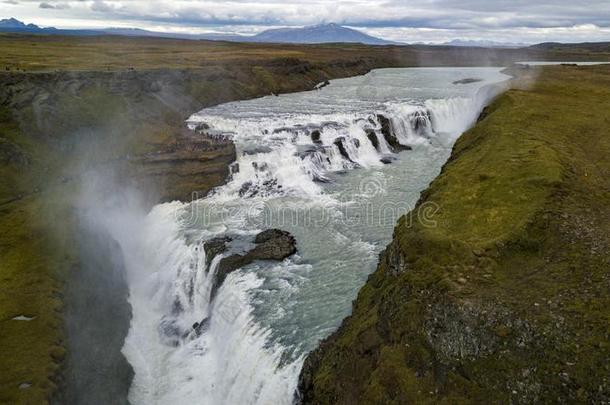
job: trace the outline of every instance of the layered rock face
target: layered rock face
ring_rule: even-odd
[[[604,112],[610,108],[610,75],[607,67],[557,67],[529,73],[532,77],[521,77],[516,86],[491,105],[475,127],[460,138],[441,174],[421,197],[413,216],[400,219],[391,243],[381,255],[378,269],[371,275],[353,305],[353,311],[340,328],[307,357],[300,378],[298,399],[302,404],[521,403],[607,403],[610,399],[610,346],[608,340],[610,270],[610,226],[608,180],[610,143],[606,135],[610,128]],[[539,74],[535,85],[530,81]]]
[[[216,292],[230,273],[258,260],[265,260],[280,261],[296,253],[296,240],[289,232],[277,229],[270,229],[260,232],[254,239],[255,247],[242,254],[233,254],[223,258],[220,262],[212,291],[212,297]],[[232,239],[224,237],[214,239],[205,243],[206,254],[210,254],[205,260],[212,260],[216,255],[224,252],[227,248],[227,244]]]

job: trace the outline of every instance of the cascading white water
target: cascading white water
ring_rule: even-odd
[[[365,76],[334,81],[322,90],[227,104],[208,109],[192,116],[188,124],[234,140],[239,155],[230,180],[207,197],[189,204],[173,203],[156,206],[145,218],[137,220],[130,233],[121,232],[122,212],[108,227],[125,252],[133,317],[123,351],[136,372],[129,398],[135,404],[292,404],[302,357],[335,328],[348,313],[352,299],[376,263],[377,254],[388,243],[395,220],[407,211],[442,167],[456,138],[476,120],[480,110],[500,88],[491,86],[505,79],[498,69],[464,69],[390,69],[374,71]],[[288,230],[297,238],[299,253],[281,263],[258,262],[229,274],[215,294],[211,294],[220,259],[229,254],[250,248],[254,234],[271,226]],[[231,237],[230,250],[211,259],[206,257],[205,242],[217,237]],[[466,77],[481,78],[481,82],[464,85],[451,84]],[[398,154],[399,145],[412,147],[410,151]],[[384,126],[386,117],[390,123],[390,134]]]

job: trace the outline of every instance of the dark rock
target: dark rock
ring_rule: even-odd
[[[318,90],[322,89],[330,84],[331,83],[327,80],[325,80],[325,81],[316,85],[315,89]]]
[[[258,245],[246,255],[254,260],[282,260],[296,252],[296,239],[288,232],[274,229],[263,232],[256,236],[255,243]]]
[[[289,233],[281,230],[275,229],[270,229],[264,231],[260,233],[255,237],[254,241],[256,244],[263,243],[276,238],[279,238],[290,235]]]
[[[211,129],[210,128],[210,126],[206,123],[201,123],[196,125],[195,130],[199,132],[203,131]]]
[[[171,141],[155,152],[133,156],[129,161],[129,166],[135,171],[133,175],[143,179],[141,187],[145,189],[153,187],[153,183],[160,182],[163,192],[159,199],[163,202],[177,200],[185,201],[192,200],[194,193],[199,198],[205,196],[210,190],[223,182],[230,174],[229,167],[236,159],[235,147],[231,141],[227,139],[215,138],[206,133],[201,135],[187,129],[183,128],[173,133]]]
[[[199,336],[206,331],[209,327],[209,322],[210,324],[209,318],[205,317],[201,322],[195,322],[193,325],[193,329],[195,332],[197,336]]]
[[[238,193],[240,197],[251,196],[255,195],[257,191],[252,192],[251,190],[253,185],[253,183],[249,181],[242,184]]]
[[[313,181],[315,182],[322,183],[329,183],[333,182],[329,178],[319,175],[315,175],[314,173],[313,177]]]
[[[484,120],[489,114],[489,107],[487,106],[485,107],[484,107],[479,116],[477,120],[477,124],[478,123]]]
[[[304,160],[306,158],[316,153],[316,149],[312,148],[309,148],[302,151],[299,151],[295,154],[298,156],[302,159]]]
[[[381,114],[378,114],[377,117],[379,123],[381,127],[381,131],[384,136],[385,137],[389,137],[393,136],[390,119]]]
[[[338,147],[340,154],[347,160],[351,162],[353,162],[353,161],[349,155],[346,148],[344,143],[345,141],[346,140],[342,137],[338,137],[334,142],[334,146],[335,145]]]
[[[375,148],[377,150],[379,150],[379,141],[375,132],[373,129],[367,129],[366,132],[366,134],[371,143]]]
[[[475,83],[483,81],[482,79],[472,78],[464,78],[466,79],[457,80],[452,83],[455,85],[468,84]]]
[[[256,162],[252,162],[252,164],[253,168],[257,171],[265,171],[268,169],[268,165],[266,162],[260,163]]]
[[[223,253],[227,250],[227,244],[233,240],[229,237],[218,237],[205,242],[204,245],[204,249],[206,256],[206,263],[208,266],[217,255]]]
[[[391,157],[386,156],[386,157],[381,158],[380,161],[385,164],[390,164],[395,160]]]
[[[377,117],[379,122],[381,126],[381,132],[391,149],[395,152],[406,150],[412,149],[408,146],[400,144],[393,130],[391,122],[388,118],[381,114],[378,114]]]
[[[227,275],[236,270],[252,263],[257,260],[271,260],[280,261],[296,253],[296,239],[288,232],[276,229],[271,229],[259,233],[255,238],[254,242],[256,246],[244,254],[234,254],[224,258],[220,262],[213,288],[212,289],[212,298],[217,290],[222,284]]]
[[[229,172],[232,177],[235,174],[239,173],[240,167],[239,168],[239,163],[235,162],[229,166]]]
[[[302,159],[309,157],[319,152],[324,153],[324,150],[328,147],[316,145],[297,145],[297,150],[294,154]]]
[[[264,146],[260,146],[250,149],[248,149],[243,151],[243,155],[251,155],[263,153],[268,153],[272,151],[273,150],[269,147]]]
[[[430,121],[430,116],[428,112],[418,111],[417,111],[411,115],[411,125],[412,129],[418,132],[422,130],[427,128],[428,124]]]
[[[313,132],[312,130],[311,136],[312,142],[315,144],[321,144],[321,134],[319,130],[314,130]]]
[[[354,138],[353,140],[352,138],[352,141],[355,147],[358,148],[360,147],[360,143],[359,139]]]
[[[317,85],[315,88],[319,90],[329,85],[330,85],[330,81],[326,80],[325,81]]]

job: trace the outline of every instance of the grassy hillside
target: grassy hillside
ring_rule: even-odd
[[[607,46],[590,47],[574,45],[517,49],[494,49],[436,46],[370,46],[358,44],[323,44],[309,45],[240,43],[112,36],[84,37],[71,37],[34,35],[0,34],[0,70],[40,71],[75,70],[104,71],[122,69],[195,69],[213,65],[268,65],[288,59],[296,59],[316,65],[320,63],[328,65],[350,64],[363,62],[381,67],[402,66],[504,66],[518,60],[610,60],[610,51]]]
[[[456,143],[451,160],[421,198],[419,208],[435,203],[441,208],[432,217],[437,226],[409,225],[404,217],[398,224],[391,244],[382,255],[379,266],[363,288],[353,306],[353,315],[345,320],[341,328],[308,357],[299,383],[304,404],[508,403],[607,403],[610,399],[610,295],[610,160],[610,67],[546,67],[534,83],[534,77],[523,77],[519,87],[504,94],[490,107],[481,122]]]

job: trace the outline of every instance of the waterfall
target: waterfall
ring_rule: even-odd
[[[123,352],[135,371],[129,399],[133,404],[292,404],[304,352],[287,348],[268,325],[258,321],[258,304],[261,288],[270,282],[258,271],[244,269],[228,274],[216,293],[212,292],[220,261],[229,254],[242,252],[252,245],[253,236],[265,227],[251,218],[259,218],[267,203],[285,199],[303,205],[316,206],[333,198],[325,193],[328,182],[335,182],[341,173],[382,168],[397,158],[398,151],[410,148],[433,148],[437,144],[448,146],[475,121],[482,108],[497,91],[479,87],[473,95],[405,101],[395,100],[371,103],[356,111],[340,112],[264,112],[232,115],[225,113],[232,105],[219,110],[205,110],[189,118],[189,126],[216,136],[230,137],[236,144],[237,160],[232,167],[230,180],[204,199],[188,204],[175,202],[157,206],[127,234],[118,232],[114,235],[124,249],[133,316]],[[268,274],[279,274],[269,291],[288,291],[299,288],[311,266],[297,255],[281,263],[261,265]],[[217,237],[227,237],[227,251],[207,258],[206,243]],[[333,84],[318,92],[332,91]],[[278,307],[272,309],[280,313],[286,309]],[[374,258],[374,249],[365,253]]]

